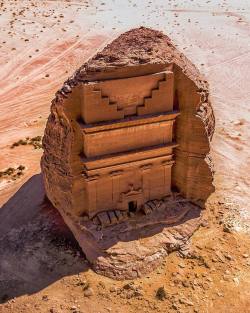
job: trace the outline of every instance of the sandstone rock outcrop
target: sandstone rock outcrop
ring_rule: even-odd
[[[182,197],[203,208],[209,195],[213,192],[213,172],[211,159],[209,155],[210,145],[214,130],[214,117],[209,98],[208,84],[189,60],[175,48],[168,37],[162,33],[151,29],[142,27],[127,32],[121,35],[81,67],[74,74],[57,93],[52,105],[43,140],[44,153],[41,161],[41,165],[47,196],[62,215],[75,234],[83,250],[88,250],[86,241],[88,236],[93,243],[93,233],[87,234],[89,219],[93,219],[94,225],[109,226],[126,220],[140,209],[144,208],[144,213],[151,212],[152,201],[164,201],[164,196],[171,196],[171,190],[179,193]],[[193,225],[183,237],[184,242],[198,226]],[[109,249],[110,245],[101,244],[96,250]],[[81,230],[85,233],[83,243],[81,237]],[[90,257],[91,261],[95,264],[95,257]],[[120,277],[132,277],[123,273]],[[135,173],[131,176],[126,176],[128,172]],[[154,202],[154,207],[162,206]],[[178,218],[172,223],[180,223]],[[98,264],[96,268],[104,268]],[[146,174],[150,168],[150,175]],[[119,232],[119,227],[114,228]]]

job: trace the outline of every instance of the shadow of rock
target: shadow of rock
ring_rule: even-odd
[[[139,222],[131,221],[113,226],[97,232],[74,222],[62,214],[63,218],[46,198],[41,174],[31,177],[0,210],[0,301],[4,302],[11,298],[26,294],[32,294],[48,286],[63,277],[79,273],[88,269],[89,265],[82,251],[83,249],[96,272],[117,279],[132,279],[148,273],[158,266],[170,251],[178,250],[181,245],[185,245],[192,234],[200,226],[201,212],[197,207],[192,209],[179,221],[168,225],[170,214],[165,210],[157,212],[147,217],[138,217]],[[71,230],[65,225],[64,218]],[[82,248],[78,246],[78,241]]]
[[[21,295],[34,293],[44,288],[63,277],[81,272],[87,269],[88,265],[84,256],[74,237],[55,208],[50,203],[45,196],[41,174],[37,174],[30,178],[0,210],[0,303]]]

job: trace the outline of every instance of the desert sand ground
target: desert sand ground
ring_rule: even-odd
[[[249,200],[250,146],[250,81],[248,75],[250,71],[250,2],[246,0],[207,1],[191,0],[126,1],[121,0],[83,1],[58,0],[50,1],[0,0],[0,159],[0,200],[2,207],[0,211],[0,303],[0,312],[52,312],[80,312],[84,313],[121,312],[250,312],[250,240],[249,236],[250,220]],[[64,81],[85,61],[120,33],[141,25],[163,30],[209,80],[216,121],[216,130],[212,144],[212,154],[215,165],[215,182],[216,191],[209,199],[203,225],[195,234],[190,244],[191,254],[183,258],[176,253],[171,254],[160,268],[146,277],[130,282],[118,282],[98,275],[91,271],[78,246],[57,212],[45,199],[39,164],[42,151],[39,147],[39,136],[43,135],[51,100]],[[167,297],[160,301],[155,295],[159,287],[164,287]],[[22,144],[12,147],[13,143],[21,140]]]

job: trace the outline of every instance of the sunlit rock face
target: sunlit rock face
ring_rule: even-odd
[[[117,209],[121,211],[129,209],[129,205],[136,210],[149,200],[160,199],[169,194],[173,188],[189,199],[203,206],[213,189],[211,164],[209,156],[209,145],[214,129],[214,118],[208,95],[208,86],[196,69],[171,43],[170,39],[160,32],[145,28],[138,28],[123,34],[115,40],[80,68],[71,79],[66,82],[53,101],[44,137],[44,154],[41,162],[47,195],[54,205],[72,214],[92,217],[99,212]]]
[[[164,209],[164,204],[169,199],[176,200],[176,195],[202,208],[214,188],[212,184],[213,177],[212,164],[209,154],[210,144],[214,129],[214,114],[209,100],[208,85],[191,62],[175,48],[168,37],[162,33],[151,29],[141,27],[127,32],[121,35],[76,71],[73,77],[69,79],[57,93],[52,103],[43,141],[44,150],[41,165],[47,196],[53,204],[59,210],[66,220],[70,219],[69,226],[73,228],[72,221],[90,221],[103,228],[121,223],[141,214],[152,215],[159,208]]]

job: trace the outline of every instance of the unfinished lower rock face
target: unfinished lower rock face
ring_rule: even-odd
[[[62,214],[86,255],[94,270],[102,275],[121,280],[126,279],[132,279],[143,276],[158,267],[167,255],[174,251],[188,252],[189,238],[200,225],[202,218],[202,213],[200,208],[179,196],[172,195],[159,202],[155,209],[150,215],[146,215],[142,212],[127,217],[125,221],[118,223],[111,224],[107,227],[97,226],[91,221],[86,221],[80,218],[68,218],[63,212]]]
[[[199,225],[201,213],[207,199],[214,189],[212,183],[213,177],[212,162],[209,154],[211,141],[214,130],[214,114],[209,100],[208,85],[194,66],[173,45],[168,37],[162,33],[151,29],[141,27],[124,33],[86,63],[66,82],[53,101],[43,140],[44,152],[41,165],[47,196],[63,217],[73,232],[86,255],[97,271],[106,275],[121,279],[135,277],[151,271],[169,252],[177,249],[185,243]]]

